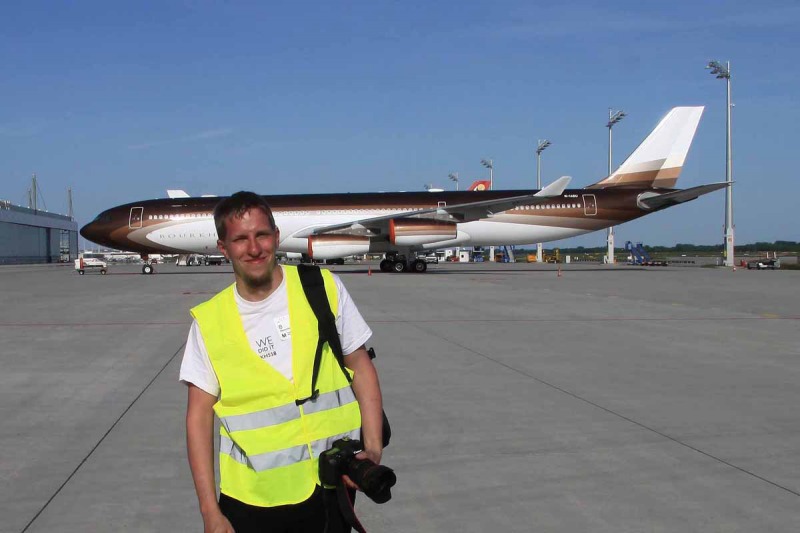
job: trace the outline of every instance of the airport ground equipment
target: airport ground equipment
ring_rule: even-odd
[[[543,254],[543,261],[546,263],[561,263],[560,252],[560,248],[555,248],[552,254]]]
[[[514,245],[505,245],[501,247],[500,261],[505,262],[503,263],[515,262],[514,249]]]
[[[625,249],[630,253],[630,264],[637,265],[644,265],[650,260],[649,256],[646,251],[643,247],[641,242],[635,243],[631,241],[626,241]]]
[[[420,258],[408,259],[409,255],[396,252],[387,252],[384,259],[380,263],[379,267],[382,272],[397,272],[395,273],[410,272],[421,273],[427,271],[427,264],[424,258]]]
[[[631,260],[628,264],[646,266],[668,266],[668,262],[661,260],[653,260],[647,251],[646,251],[641,242],[635,243],[635,244],[628,240],[625,247],[630,253]]]
[[[759,259],[747,263],[747,269],[749,270],[753,269],[760,270],[768,269],[775,270],[776,268],[780,268],[780,260],[774,259]]]
[[[195,254],[180,254],[176,260],[176,266],[198,266],[203,264],[204,260],[199,255]],[[154,261],[150,261],[151,264],[156,262]]]
[[[107,272],[107,262],[97,257],[84,257],[85,254],[81,254],[79,258],[74,261],[75,269],[80,275],[84,275],[88,271],[98,271],[104,276]]]

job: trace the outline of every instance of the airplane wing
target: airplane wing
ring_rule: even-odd
[[[511,209],[520,205],[530,205],[544,202],[550,198],[560,196],[572,179],[568,176],[563,176],[537,193],[490,200],[485,200],[454,205],[393,214],[371,218],[358,220],[347,223],[311,228],[293,235],[293,237],[307,237],[311,235],[330,234],[342,234],[368,236],[387,235],[390,220],[401,218],[427,219],[450,222],[463,223],[490,217],[496,213]]]

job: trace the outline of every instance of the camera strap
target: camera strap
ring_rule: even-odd
[[[309,400],[315,399],[319,394],[316,384],[321,364],[322,352],[325,341],[328,343],[338,363],[349,383],[353,382],[344,365],[344,358],[340,340],[335,324],[335,318],[331,310],[325,289],[322,275],[318,266],[301,264],[298,268],[299,277],[306,297],[318,321],[318,339],[313,368],[311,388],[311,397],[295,401],[299,405]]]
[[[323,499],[326,511],[326,527],[323,533],[349,533],[353,529],[359,533],[366,533],[365,529],[356,516],[354,509],[355,491],[346,487],[343,482],[340,482],[335,489],[323,489]]]
[[[338,363],[349,383],[353,383],[344,363],[344,356],[338,332],[335,323],[335,318],[330,307],[324,285],[324,281],[319,267],[315,265],[299,264],[298,269],[298,274],[307,299],[318,321],[319,337],[315,355],[311,387],[311,397],[296,401],[296,405],[301,405],[307,401],[316,399],[319,394],[316,384],[321,364],[322,350],[325,342],[327,341]],[[391,428],[385,411],[382,411],[382,426],[383,448],[388,447],[391,437]],[[368,354],[371,360],[375,358],[375,352],[373,348],[368,348]]]

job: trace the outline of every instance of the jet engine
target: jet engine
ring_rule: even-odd
[[[419,245],[454,239],[457,235],[457,225],[456,223],[422,219],[404,219],[392,219],[389,223],[389,241],[396,246],[410,246]]]
[[[308,255],[314,259],[329,259],[340,258],[352,255],[363,254],[368,253],[370,242],[369,237],[362,236],[327,234],[321,235],[313,235],[308,238]]]

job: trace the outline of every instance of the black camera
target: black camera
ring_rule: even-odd
[[[379,465],[368,459],[358,459],[354,456],[364,450],[361,441],[343,438],[334,442],[331,448],[322,453],[319,460],[319,476],[323,485],[329,488],[338,486],[341,482],[342,475],[347,475],[372,501],[381,504],[391,500],[390,488],[396,484],[396,477],[393,470],[383,465]]]

